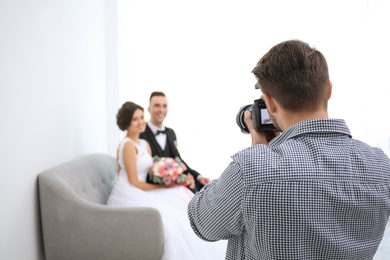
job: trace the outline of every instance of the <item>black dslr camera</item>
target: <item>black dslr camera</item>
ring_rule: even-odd
[[[244,115],[245,111],[250,111],[252,116],[252,123],[255,130],[258,131],[276,130],[276,129],[271,120],[263,98],[261,95],[260,99],[254,100],[254,103],[251,105],[246,105],[241,107],[236,117],[237,124],[240,128],[242,133],[249,134],[249,130],[247,126],[244,121]]]

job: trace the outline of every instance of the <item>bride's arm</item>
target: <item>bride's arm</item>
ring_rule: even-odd
[[[168,185],[150,184],[145,182],[138,179],[137,170],[137,149],[132,142],[127,142],[124,146],[123,151],[123,155],[125,168],[127,172],[128,179],[131,184],[136,187],[143,190],[152,190],[162,188],[167,188],[172,186],[174,185]]]

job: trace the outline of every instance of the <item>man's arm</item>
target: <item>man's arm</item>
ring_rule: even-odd
[[[191,174],[194,178],[196,181],[197,179],[200,174],[196,171],[190,168],[184,160],[181,161],[186,165],[187,169],[187,172]]]
[[[242,233],[244,229],[244,223],[242,214],[243,184],[239,165],[233,161],[227,168],[218,180],[213,181],[201,191],[196,193],[190,202],[188,208],[188,215],[193,230],[201,239],[208,241],[215,241],[223,239],[227,239],[232,236],[238,235]]]

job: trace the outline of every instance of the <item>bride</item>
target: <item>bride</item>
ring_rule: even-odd
[[[182,185],[174,184],[151,184],[145,182],[148,173],[153,162],[151,155],[151,149],[147,141],[139,138],[140,133],[144,132],[146,125],[144,118],[142,107],[132,102],[126,102],[119,110],[117,116],[117,123],[120,129],[127,132],[126,136],[119,144],[117,152],[117,159],[119,172],[108,200],[107,204],[112,206],[135,207],[152,207],[158,209],[162,218],[165,238],[163,260],[170,260],[182,259],[191,260],[213,260],[224,259],[226,250],[227,241],[209,242],[203,241],[194,234],[190,225],[187,214],[187,206],[194,194],[186,187],[194,184],[186,180]]]

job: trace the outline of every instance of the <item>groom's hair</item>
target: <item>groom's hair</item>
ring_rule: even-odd
[[[156,96],[161,96],[166,97],[164,93],[163,92],[155,91],[151,93],[149,101],[150,102],[153,97]]]

